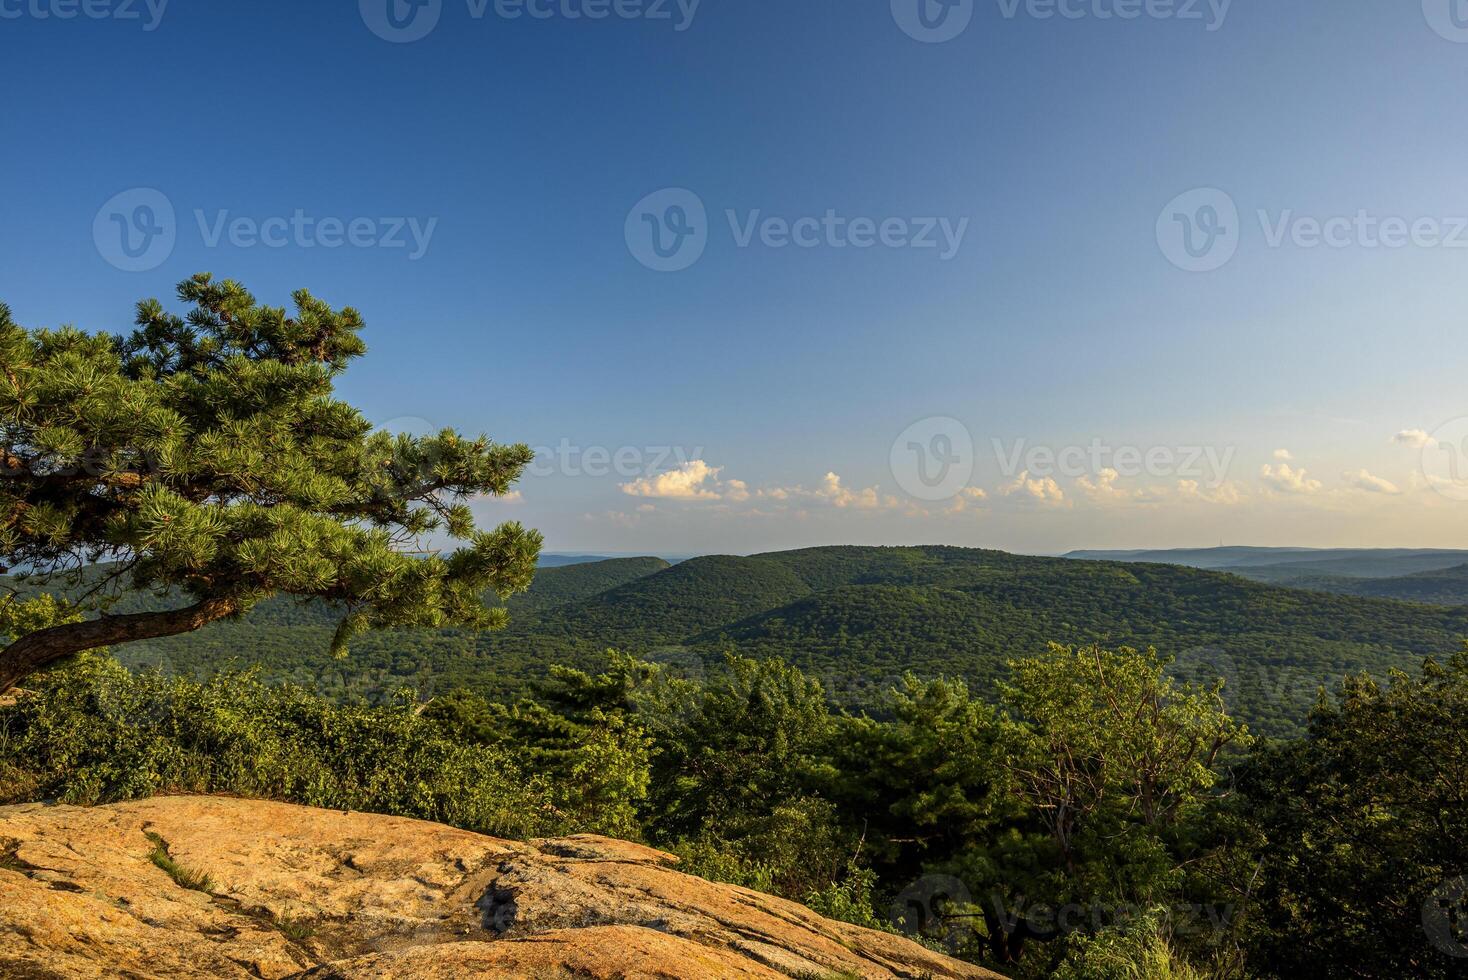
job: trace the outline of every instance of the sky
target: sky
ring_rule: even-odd
[[[420,433],[450,427],[536,447],[538,459],[512,498],[475,502],[481,521],[518,520],[542,530],[551,550],[740,553],[832,543],[948,543],[1022,551],[1216,545],[1468,547],[1468,391],[1464,309],[1468,291],[1468,113],[1468,4],[1458,0],[864,0],[251,0],[0,0],[6,152],[0,155],[0,297],[25,325],[124,330],[134,304],[201,270],[241,281],[263,302],[284,306],[298,287],[364,314],[369,352],[342,377],[338,391],[382,427]]]

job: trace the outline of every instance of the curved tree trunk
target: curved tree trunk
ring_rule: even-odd
[[[58,625],[26,634],[0,651],[0,695],[8,692],[26,677],[50,663],[69,655],[104,646],[186,633],[238,612],[242,606],[235,598],[217,597],[203,600],[191,606],[176,610],[111,616],[75,623]]]

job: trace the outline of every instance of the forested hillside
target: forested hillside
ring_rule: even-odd
[[[1468,564],[1442,569],[1435,569],[1402,576],[1378,578],[1367,578],[1332,575],[1297,575],[1287,580],[1291,586],[1340,594],[1396,599],[1442,605],[1468,605]]]
[[[336,610],[280,599],[264,603],[241,622],[215,624],[194,634],[130,645],[115,652],[126,664],[204,675],[230,664],[261,663],[265,679],[303,683],[330,695],[379,697],[405,685],[427,696],[463,686],[497,699],[521,693],[553,664],[593,666],[609,646],[665,662],[698,675],[719,668],[725,650],[786,659],[821,680],[836,704],[867,707],[905,672],[963,677],[986,688],[1012,657],[1034,654],[1050,642],[1150,646],[1175,659],[1177,675],[1200,681],[1222,676],[1230,709],[1259,732],[1295,735],[1319,688],[1350,672],[1416,668],[1424,656],[1451,651],[1468,632],[1468,610],[1262,585],[1227,574],[1153,563],[1082,562],[949,547],[894,548],[826,547],[746,557],[712,556],[670,565],[659,558],[621,559],[541,569],[530,592],[510,600],[511,626],[501,633],[399,631],[363,634],[342,661],[327,653]],[[167,599],[129,596],[123,607],[160,604]]]
[[[1185,549],[1150,551],[1075,551],[1065,556],[1075,559],[1172,564],[1228,572],[1261,582],[1342,594],[1398,599],[1444,605],[1468,605],[1468,552],[1448,549],[1320,549],[1225,547],[1209,549]]]

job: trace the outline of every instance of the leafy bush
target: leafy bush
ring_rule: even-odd
[[[1092,935],[1078,934],[1068,942],[1065,958],[1049,976],[1056,980],[1208,980],[1208,975],[1188,963],[1171,944],[1158,911],[1154,910],[1125,925],[1107,929]]]
[[[170,793],[224,793],[283,800],[320,807],[412,816],[490,833],[522,836],[563,831],[546,780],[528,774],[512,754],[453,740],[419,713],[409,696],[385,706],[335,705],[297,687],[266,687],[250,672],[220,674],[204,682],[152,673],[132,675],[106,656],[88,655],[48,676],[37,691],[0,711],[0,803],[42,798],[89,805]]]

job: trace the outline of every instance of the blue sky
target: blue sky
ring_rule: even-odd
[[[1463,308],[1468,288],[1468,118],[1459,107],[1468,72],[1468,17],[1444,0],[1405,3],[1151,0],[963,0],[947,14],[928,0],[929,41],[910,37],[918,2],[684,1],[534,0],[535,18],[510,1],[440,0],[420,11],[394,0],[415,41],[387,40],[386,0],[349,3],[152,1],[80,0],[0,0],[7,81],[0,295],[26,324],[121,329],[134,303],[201,269],[244,281],[263,302],[284,303],[297,286],[365,313],[370,354],[343,379],[342,392],[380,423],[411,429],[449,425],[550,449],[517,500],[479,504],[486,521],[513,517],[543,529],[554,549],[735,552],[833,542],[946,542],[1034,551],[1217,543],[1468,546],[1468,477],[1450,466],[1468,434]],[[700,204],[699,257],[679,271],[651,270],[638,229],[669,228],[669,202]],[[169,236],[131,239],[144,253],[128,260],[118,236],[165,222],[158,195],[173,212]],[[1200,260],[1178,251],[1185,220],[1208,248]],[[864,220],[891,242],[856,248],[850,233]],[[800,221],[810,247],[782,243]],[[1200,231],[1223,205],[1216,242]]]

